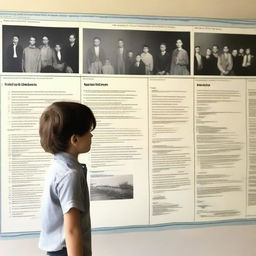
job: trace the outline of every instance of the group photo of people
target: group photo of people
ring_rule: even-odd
[[[194,75],[216,75],[227,76],[255,76],[256,74],[255,49],[256,51],[256,35],[227,34],[205,33],[195,33],[194,60]]]
[[[83,34],[83,73],[92,74],[115,74],[120,75],[124,74],[133,75],[190,75],[190,32],[173,32],[125,30],[84,29]]]
[[[3,25],[3,72],[15,72],[44,73],[79,73],[79,51],[78,38],[79,28],[63,28],[43,27],[21,26],[8,26]]]

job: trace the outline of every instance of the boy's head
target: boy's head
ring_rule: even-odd
[[[133,51],[129,51],[128,53],[128,57],[131,58],[132,58],[134,54]]]
[[[12,41],[14,44],[18,44],[19,40],[19,36],[18,35],[14,35]]]
[[[42,40],[43,45],[48,45],[49,44],[49,40],[48,36],[44,36],[43,35]]]
[[[36,44],[36,38],[33,36],[32,35],[29,39],[29,43],[32,47],[33,46]]]
[[[70,34],[69,36],[69,40],[70,44],[74,44],[76,40],[76,38],[75,34]]]
[[[213,45],[212,48],[212,52],[216,54],[217,52],[218,54],[219,49],[220,48],[216,45]]]
[[[246,54],[250,54],[251,53],[251,49],[250,48],[246,48],[245,52]]]
[[[242,48],[239,49],[239,54],[243,54],[244,53],[244,49]]]
[[[161,43],[160,46],[160,50],[161,52],[165,52],[167,47],[166,43]]]
[[[91,131],[96,127],[96,121],[93,113],[90,108],[82,104],[73,102],[55,102],[45,109],[40,118],[39,132],[41,140],[40,139],[41,145],[45,151],[54,154],[60,152],[66,152],[69,148],[70,144],[70,140],[73,135],[82,136]]]
[[[149,51],[149,46],[148,45],[144,45],[143,47],[143,51],[144,53],[148,53]]]
[[[180,39],[179,38],[176,42],[176,44],[177,48],[181,48],[183,44],[182,40]]]
[[[223,48],[223,52],[226,53],[230,52],[229,51],[229,48],[226,44]]]
[[[238,54],[238,50],[237,49],[233,49],[232,52],[232,54],[235,58]]]
[[[212,54],[212,50],[209,48],[207,48],[206,51],[206,56],[210,56]]]
[[[124,47],[124,43],[123,39],[119,39],[118,42],[118,46],[119,48],[123,48]]]
[[[141,55],[139,54],[137,54],[135,58],[137,62],[140,62],[141,60]]]
[[[57,52],[62,50],[60,49],[62,49],[60,44],[55,44],[55,49]]]
[[[105,64],[106,65],[110,65],[111,64],[109,59],[107,58],[106,57]]]
[[[195,46],[195,53],[200,53],[200,46]]]
[[[100,46],[101,42],[101,38],[99,37],[95,37],[93,40],[93,45],[97,47]]]

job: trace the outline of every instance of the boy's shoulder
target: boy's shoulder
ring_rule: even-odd
[[[58,183],[65,178],[69,176],[73,176],[80,175],[80,171],[78,167],[79,166],[74,165],[74,164],[57,159],[55,159],[52,163],[50,167],[50,180],[54,181],[54,183]]]

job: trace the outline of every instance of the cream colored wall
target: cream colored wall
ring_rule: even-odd
[[[126,256],[131,255],[135,256],[140,255],[144,255],[151,256],[156,255],[165,256],[169,255],[186,256],[224,256],[228,255],[237,256],[256,256],[256,250],[255,236],[256,232],[256,226],[232,226],[228,227],[218,227],[183,230],[173,230],[149,232],[106,235],[99,235],[93,236],[93,246],[94,256],[115,256],[119,255]],[[219,18],[256,19],[256,6],[253,0],[214,0],[210,1],[204,0],[127,0],[123,1],[119,0],[74,0],[68,1],[64,0],[60,1],[50,0],[30,0],[26,1],[16,0],[0,0],[0,11],[23,11],[46,12],[68,12],[108,14],[145,15],[168,16],[198,17]],[[41,256],[45,254],[38,249],[38,238],[31,239],[11,240],[0,240],[0,256]]]
[[[68,0],[10,0],[12,1],[4,0],[0,0],[0,10],[5,11],[23,11],[46,12],[68,12],[107,14],[147,15],[166,16],[206,17],[211,18],[221,18],[252,19],[256,19],[256,9],[255,0]]]

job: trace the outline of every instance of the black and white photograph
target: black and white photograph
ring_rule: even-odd
[[[195,33],[194,48],[194,75],[233,76],[256,76],[256,64],[255,60],[256,48],[256,35],[238,34],[205,33]]]
[[[105,74],[128,75],[190,75],[190,32],[149,31],[127,30],[90,29],[83,29],[83,73],[90,74]]]
[[[3,72],[50,73],[79,73],[79,42],[78,37],[79,29],[77,28],[38,27],[30,26],[20,26],[4,25],[2,33],[3,47],[2,51],[3,53]]]
[[[133,199],[133,176],[131,175],[116,175],[114,176],[103,177],[97,178],[93,178],[91,179],[90,188],[90,193],[91,201],[108,200],[132,199]]]

